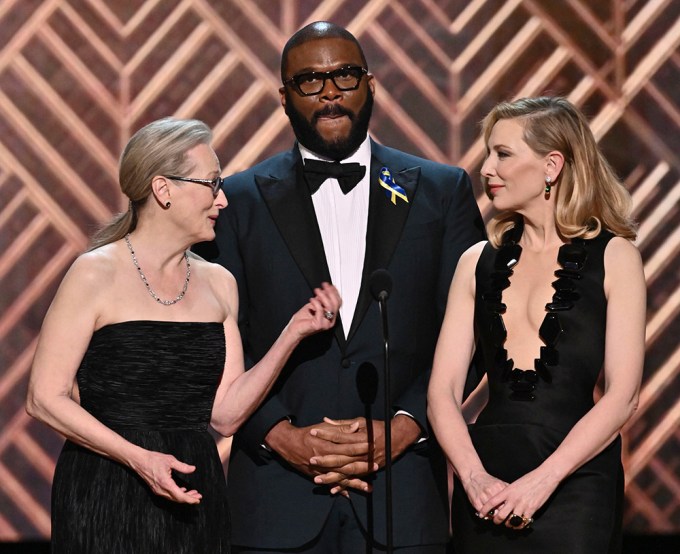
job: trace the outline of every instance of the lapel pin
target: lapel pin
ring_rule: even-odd
[[[407,203],[409,203],[405,190],[394,181],[388,168],[383,166],[380,171],[379,183],[383,188],[387,198],[395,205],[397,204],[397,197]]]

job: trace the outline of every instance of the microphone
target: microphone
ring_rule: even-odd
[[[377,301],[383,301],[388,299],[392,290],[392,278],[388,271],[384,269],[376,269],[371,275],[369,283],[370,285],[370,291],[373,297]]]
[[[386,554],[393,554],[393,528],[392,505],[392,469],[391,446],[391,397],[389,347],[389,338],[387,308],[387,302],[392,290],[392,277],[386,269],[377,269],[371,274],[369,284],[371,294],[378,303],[382,321],[384,366],[384,408],[385,456],[386,514]]]
[[[369,362],[363,362],[358,368],[356,376],[356,383],[357,389],[361,402],[369,409],[374,403],[378,392],[379,378],[376,366]],[[370,416],[365,419],[370,419]]]
[[[369,285],[370,291],[374,299],[378,302],[380,311],[382,318],[382,325],[383,337],[386,349],[388,348],[389,340],[389,336],[387,316],[387,302],[392,290],[392,278],[388,271],[384,269],[377,269],[370,275]]]
[[[364,406],[364,416],[367,422],[367,439],[369,444],[374,444],[374,429],[372,423],[374,418],[373,413],[374,404],[377,396],[379,385],[379,376],[376,366],[370,362],[363,362],[358,368],[356,376],[356,385],[360,400]],[[368,466],[372,467],[375,460],[374,448],[369,448],[367,458]],[[373,528],[373,519],[371,513],[367,522],[369,530]],[[374,477],[370,476],[365,479],[372,481]]]

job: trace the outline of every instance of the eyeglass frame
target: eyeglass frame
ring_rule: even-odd
[[[332,80],[335,86],[342,92],[357,90],[361,84],[363,76],[368,74],[368,69],[362,66],[348,65],[330,71],[322,72],[313,71],[296,74],[281,82],[285,85],[292,85],[296,92],[302,96],[312,96],[320,94],[324,88],[328,79]],[[349,70],[360,70],[356,86],[346,88],[339,86],[335,79],[340,73]],[[313,76],[315,79],[322,80],[321,88],[317,91],[312,93],[306,93],[301,90],[298,80],[308,76]]]
[[[224,183],[224,178],[220,176],[212,180],[208,179],[204,179],[192,178],[170,175],[164,175],[165,178],[178,181],[195,183],[210,187],[212,188],[213,199],[217,197]]]

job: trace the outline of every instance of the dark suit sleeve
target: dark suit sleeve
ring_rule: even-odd
[[[446,183],[437,183],[436,186],[452,187],[453,193],[449,196],[450,200],[444,214],[443,236],[436,290],[436,304],[437,329],[441,324],[445,311],[450,286],[459,258],[469,247],[485,238],[484,223],[474,196],[469,176],[464,170],[457,168],[448,168]],[[395,407],[409,413],[427,434],[431,434],[426,416],[426,404],[427,390],[431,368],[427,367],[427,371],[420,372],[417,381],[402,394],[395,403]]]
[[[484,223],[477,204],[469,176],[464,170],[459,169],[457,173],[453,195],[446,214],[445,221],[444,238],[442,246],[440,269],[437,287],[437,305],[439,321],[443,321],[449,290],[458,261],[463,253],[470,247],[486,238]]]
[[[249,331],[249,296],[248,281],[245,274],[245,268],[236,230],[238,223],[233,217],[234,213],[228,206],[221,214],[216,227],[216,235],[215,244],[217,248],[216,257],[212,260],[228,269],[234,276],[238,284],[239,298],[239,307],[238,324],[243,344],[245,368],[247,371],[258,361],[253,359],[251,355],[252,349],[248,343]],[[273,426],[278,422],[289,417],[290,411],[279,400],[276,396],[270,394],[267,398],[238,431],[240,444],[250,452],[257,453],[261,449],[266,435]]]

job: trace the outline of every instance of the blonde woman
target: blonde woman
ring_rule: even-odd
[[[229,521],[224,475],[215,444],[207,429],[210,424],[221,434],[231,436],[267,394],[293,349],[308,335],[332,328],[341,301],[333,287],[326,284],[312,292],[313,298],[292,317],[267,355],[246,373],[236,318],[238,293],[233,276],[221,267],[207,262],[187,250],[193,243],[214,239],[214,224],[220,210],[226,206],[219,162],[211,146],[211,130],[200,121],[165,118],[145,126],[130,139],[120,161],[120,184],[130,206],[94,237],[92,248],[75,261],[64,279],[45,318],[30,377],[27,411],[68,438],[56,466],[52,499],[52,553],[217,553],[229,551]]]
[[[482,123],[488,155],[481,169],[486,191],[499,213],[488,228],[489,242],[476,244],[463,255],[451,286],[445,319],[438,342],[428,396],[430,421],[455,473],[452,520],[456,553],[604,553],[620,551],[623,480],[619,431],[636,409],[644,357],[645,286],[640,254],[630,241],[637,235],[630,217],[631,199],[601,155],[584,116],[564,98],[525,98],[496,106]],[[467,426],[460,412],[465,376],[476,345],[485,374],[483,384],[489,399],[473,425]],[[595,404],[592,395],[602,371],[604,375],[604,394]]]

